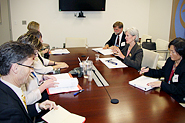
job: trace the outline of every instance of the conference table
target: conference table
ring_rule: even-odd
[[[50,59],[57,61],[62,61],[66,62],[69,66],[69,68],[61,69],[61,73],[67,73],[71,70],[79,66],[78,56],[81,60],[85,60],[89,55],[89,60],[92,60],[94,65],[109,84],[106,88],[109,93],[111,97],[119,100],[119,104],[112,104],[108,95],[104,87],[98,87],[94,81],[89,82],[86,78],[80,77],[78,78],[79,84],[84,90],[84,91],[76,96],[72,95],[76,92],[63,93],[51,95],[49,96],[50,100],[54,101],[72,113],[82,116],[86,117],[86,123],[147,123],[178,123],[185,122],[185,109],[176,101],[172,98],[166,93],[160,90],[160,88],[155,88],[146,92],[130,85],[129,86],[129,81],[134,79],[140,76],[137,70],[131,67],[112,69],[110,69],[103,64],[100,60],[98,61],[95,60],[95,55],[98,52],[92,51],[92,48],[67,48],[71,54],[59,55],[50,55]],[[114,57],[110,55],[106,56],[100,54],[100,58],[109,57]]]

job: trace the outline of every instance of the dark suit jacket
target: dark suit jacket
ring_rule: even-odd
[[[114,34],[116,33],[113,33],[109,41],[107,41],[105,45],[108,44],[110,46],[108,47],[114,46],[116,37],[118,36]],[[125,42],[126,45],[126,43],[125,34],[123,30],[122,40],[121,38],[121,43],[124,42]],[[121,45],[119,46],[123,48],[125,46],[121,46]]]
[[[25,108],[21,101],[14,91],[2,82],[0,80],[0,122],[3,123],[12,123],[16,122],[21,123],[33,123],[33,122],[31,118],[33,116],[39,115],[38,114],[35,108],[35,105],[31,105],[27,106],[29,114],[27,113]],[[29,115],[30,114],[32,115]]]
[[[143,55],[143,51],[141,47],[136,43],[132,49],[131,50],[128,56],[123,59],[122,59],[119,57],[117,57],[118,59],[122,61],[122,62],[128,66],[132,67],[138,70],[142,67],[141,66]],[[124,56],[128,55],[127,54],[128,49],[129,45],[130,44],[126,44],[125,46],[121,51]]]
[[[171,58],[168,58],[165,64],[162,68],[162,69],[157,70],[153,69],[149,69],[149,72],[145,73],[144,75],[156,78],[164,77],[165,78],[163,82],[161,84],[161,90],[162,90],[171,95],[176,101],[181,102],[185,102],[185,59],[182,59],[180,63],[177,67],[174,74],[177,75],[178,75],[178,82],[173,82],[173,79],[171,79],[171,84],[169,84],[167,83],[170,76],[171,71],[174,64],[174,61],[171,60]]]

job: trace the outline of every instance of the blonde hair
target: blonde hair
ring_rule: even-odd
[[[39,30],[39,25],[40,27],[39,23],[35,22],[36,21],[32,21],[28,24],[27,29],[30,30]]]

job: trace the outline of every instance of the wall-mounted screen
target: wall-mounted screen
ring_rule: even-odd
[[[105,6],[106,0],[59,0],[59,11],[105,11]]]

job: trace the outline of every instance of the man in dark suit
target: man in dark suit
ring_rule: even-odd
[[[27,44],[23,44],[16,42],[11,42],[13,41],[5,43],[4,44],[0,46],[0,72],[1,76],[0,81],[0,121],[2,123],[18,122],[21,123],[33,123],[31,117],[38,115],[41,110],[45,109],[45,110],[54,108],[56,109],[57,108],[55,103],[51,101],[47,100],[41,103],[37,103],[32,105],[26,105],[26,101],[24,95],[24,94],[21,89],[21,85],[26,83],[28,78],[30,74],[33,70],[32,66],[35,55],[34,49],[31,45]]]
[[[103,48],[103,49],[107,49],[112,46],[116,46],[120,48],[121,49],[125,46],[125,42],[126,42],[125,38],[125,34],[123,30],[123,23],[119,21],[118,21],[114,23],[113,26],[114,32],[111,37],[109,41],[107,41],[104,47]]]

